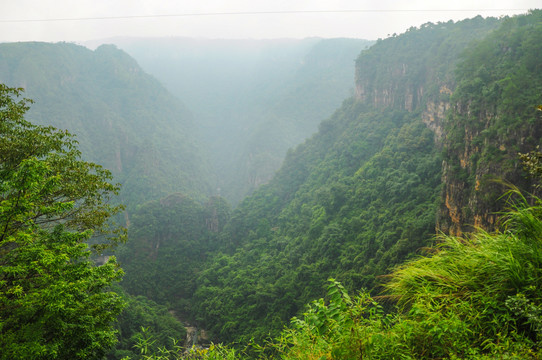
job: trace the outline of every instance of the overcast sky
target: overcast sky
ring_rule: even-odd
[[[268,38],[345,37],[371,39],[384,38],[393,33],[402,33],[410,27],[429,22],[456,20],[473,17],[479,14],[485,17],[521,14],[530,9],[542,7],[541,0],[457,0],[453,1],[429,0],[357,0],[189,0],[0,0],[0,42],[13,41],[61,41],[76,42],[118,36],[143,36],[147,37],[166,36],[177,36],[207,38],[243,38],[264,39]]]

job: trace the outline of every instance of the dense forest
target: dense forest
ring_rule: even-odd
[[[154,41],[154,51],[144,53],[146,41],[134,39],[115,40],[143,65],[112,45],[102,45],[93,51],[77,45],[32,43],[0,44],[0,104],[2,163],[0,262],[0,326],[2,358],[213,359],[275,358],[288,359],[445,359],[542,358],[541,272],[542,202],[538,197],[542,176],[542,11],[534,10],[524,15],[499,19],[478,17],[457,22],[430,23],[373,43],[348,39],[222,43],[184,39]],[[217,92],[204,95],[208,85],[190,89],[191,84],[212,78]],[[189,70],[204,58],[213,69]],[[234,85],[240,90],[223,98],[217,94]],[[236,45],[228,57],[220,57],[229,45]],[[230,172],[216,170],[220,161]],[[192,347],[199,338],[206,348]],[[254,165],[260,159],[267,173]],[[351,91],[343,71],[350,73]],[[68,343],[65,336],[80,340]],[[88,308],[90,320],[81,309]]]

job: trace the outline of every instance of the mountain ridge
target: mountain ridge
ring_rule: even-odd
[[[116,179],[124,185],[121,194],[121,201],[125,203],[130,211],[140,202],[165,196],[171,192],[182,191],[198,198],[205,197],[211,192],[206,182],[205,160],[200,157],[192,118],[185,106],[172,96],[151,76],[143,72],[135,60],[124,52],[111,45],[103,45],[93,51],[81,46],[67,43],[35,43],[0,44],[0,80],[11,86],[25,87],[25,96],[34,99],[34,104],[28,114],[29,120],[42,125],[50,125],[70,131],[76,135],[82,152],[87,159],[101,164],[112,171]]]

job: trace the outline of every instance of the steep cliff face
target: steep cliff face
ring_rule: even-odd
[[[502,210],[503,203],[497,199],[506,189],[493,180],[500,179],[528,188],[530,184],[522,175],[516,153],[530,150],[540,142],[540,117],[533,106],[540,103],[540,57],[542,41],[540,37],[540,12],[536,11],[525,16],[501,20],[477,18],[456,23],[425,24],[419,29],[411,29],[404,35],[380,41],[359,57],[356,69],[356,98],[379,109],[392,108],[419,113],[422,120],[434,133],[436,145],[443,148],[445,153],[442,170],[443,189],[440,209],[437,215],[437,230],[459,234],[475,226],[494,229],[498,211]]]
[[[450,107],[449,95],[450,97],[453,93],[447,85],[442,85],[439,90],[439,92],[442,96],[443,100],[427,100],[425,104],[425,108],[421,114],[422,122],[430,129],[434,132],[436,144],[441,144],[441,142],[444,132],[443,124],[445,119],[446,113]]]
[[[356,96],[358,100],[368,103],[377,108],[381,108],[394,107],[399,109],[411,111],[415,109],[419,106],[424,94],[424,85],[420,77],[410,75],[415,71],[407,64],[405,60],[392,65],[384,71],[391,77],[382,83],[382,79],[377,77],[365,76],[370,73],[365,71],[361,63],[356,69]]]
[[[541,84],[542,80],[542,12],[535,11],[528,15],[505,20],[499,29],[468,49],[457,70],[457,87],[451,99],[452,103],[445,125],[446,136],[444,142],[446,153],[443,165],[443,199],[438,218],[438,229],[452,233],[459,233],[477,227],[492,229],[496,226],[497,213],[503,209],[504,201],[500,196],[507,190],[499,181],[506,181],[528,191],[532,189],[531,180],[525,177],[518,159],[518,152],[528,152],[541,143],[542,125],[540,113],[536,109],[536,105],[542,102]]]
[[[456,23],[451,22],[434,24],[428,22],[419,28],[411,28],[405,34],[379,41],[371,48],[361,54],[356,63],[355,95],[358,100],[369,104],[378,109],[391,108],[410,111],[418,111],[422,120],[435,134],[435,138],[439,144],[444,132],[443,125],[446,111],[450,108],[450,100],[455,84],[453,70],[460,54],[473,40],[481,38],[498,26],[497,19],[485,19],[478,17]]]

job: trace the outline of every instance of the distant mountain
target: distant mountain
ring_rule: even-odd
[[[353,90],[354,60],[362,50],[373,43],[368,41],[355,39],[255,40],[210,40],[179,38],[115,38],[102,41],[116,44],[133,56],[145,70],[157,77],[170,91],[181,99],[193,113],[196,124],[202,136],[214,167],[216,192],[235,204],[260,185],[268,182],[279,167],[287,150],[303,141],[315,132],[319,123],[330,115]]]
[[[94,51],[69,43],[32,43],[0,43],[0,82],[25,88],[25,96],[35,101],[28,114],[29,120],[38,124],[54,126],[75,133],[84,157],[100,164],[112,171],[117,181],[123,184],[120,201],[128,205],[128,210],[145,201],[162,197],[174,192],[183,192],[198,198],[206,197],[210,191],[207,180],[209,176],[198,142],[191,114],[181,102],[173,96],[154,78],[144,72],[133,58],[111,45],[100,46]]]

